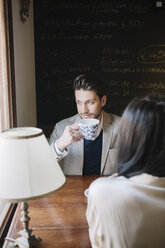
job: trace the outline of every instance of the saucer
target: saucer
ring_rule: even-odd
[[[89,188],[87,188],[84,192],[84,194],[87,198],[89,193]]]

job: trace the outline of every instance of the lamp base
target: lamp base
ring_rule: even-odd
[[[26,238],[22,236],[23,237],[20,237],[13,241],[15,242],[11,244],[12,247],[27,248],[34,248],[36,244],[40,241],[42,240],[39,238],[37,238],[33,235],[32,234],[30,238]]]
[[[19,232],[20,236],[21,234],[22,236],[16,239],[11,239],[13,238],[6,237],[5,240],[7,240],[11,242],[10,245],[12,247],[27,248],[34,248],[37,243],[41,241],[41,238],[37,238],[33,235],[30,234],[30,237],[28,232],[28,234],[23,230]],[[30,233],[32,232],[32,229],[29,229]]]
[[[32,229],[29,229],[29,225],[30,217],[28,215],[28,204],[27,202],[23,202],[21,205],[21,212],[22,216],[21,221],[23,225],[24,229],[19,232],[18,234],[22,236],[18,238],[14,240],[14,239],[7,238],[5,239],[14,242],[10,245],[13,247],[26,248],[34,248],[37,243],[41,241],[41,238],[37,238],[33,235],[30,233],[32,233]]]

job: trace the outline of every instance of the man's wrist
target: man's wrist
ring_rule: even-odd
[[[58,147],[57,140],[54,145],[55,147],[56,153],[60,156],[64,156],[69,153],[67,151],[65,148],[62,152]]]
[[[56,147],[58,151],[63,152],[66,150],[66,147],[61,145],[60,142],[59,138],[57,141],[56,139],[55,145],[56,143]]]

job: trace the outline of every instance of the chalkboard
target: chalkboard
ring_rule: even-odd
[[[136,0],[132,1],[122,0],[81,0],[77,1],[73,0],[34,0],[34,18],[35,40],[36,74],[37,106],[37,114],[38,126],[52,126],[58,121],[64,118],[71,116],[76,113],[76,109],[72,87],[73,81],[75,77],[81,74],[93,74],[103,79],[106,85],[108,100],[105,110],[112,113],[120,115],[131,99],[138,95],[155,94],[165,95],[165,9],[160,7],[155,6],[156,1],[146,0]]]

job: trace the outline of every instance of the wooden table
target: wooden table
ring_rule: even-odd
[[[33,229],[33,234],[37,237],[39,237],[43,240],[37,244],[36,247],[43,248],[91,248],[88,232],[88,227],[85,215],[86,209],[86,198],[84,195],[84,191],[89,185],[97,176],[68,176],[65,185],[61,189],[51,196],[47,198],[42,199],[29,202],[29,215],[31,219],[28,227]],[[20,213],[20,204],[19,204],[7,236],[15,239],[20,236],[16,233],[22,229],[22,225],[20,221],[21,214]],[[2,248],[10,248],[10,242],[6,240]]]

